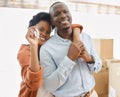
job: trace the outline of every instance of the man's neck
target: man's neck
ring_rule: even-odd
[[[70,28],[66,30],[61,30],[63,31],[59,30],[57,31],[58,35],[63,38],[66,39],[72,40],[73,39],[72,36],[73,38],[72,28],[70,26]]]

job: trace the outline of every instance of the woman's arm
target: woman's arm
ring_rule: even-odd
[[[24,86],[27,88],[25,89],[36,90],[42,85],[43,79],[43,70],[41,66],[39,65],[38,54],[38,41],[35,37],[34,39],[34,36],[32,32],[34,30],[33,28],[29,28],[27,33],[26,36],[27,39],[30,44],[29,46],[27,45],[22,45],[18,53],[18,54],[17,58],[19,63],[20,63],[21,69],[22,82],[26,84],[22,84],[27,86]]]
[[[43,81],[43,76],[42,78],[43,74],[43,70],[40,66],[39,69],[39,71],[37,72],[33,72],[30,67],[30,47],[27,45],[22,45],[20,48],[19,52],[18,50],[18,54],[17,58],[19,63],[21,67],[21,71],[22,83],[25,83],[20,87],[25,87],[24,88],[25,90],[24,91],[23,90],[23,88],[20,89],[21,92],[22,90],[23,92],[25,91],[29,90],[29,91],[32,90],[36,90],[41,86]]]
[[[73,29],[73,42],[81,41],[82,46],[84,49],[80,55],[80,57],[82,57],[85,61],[90,63],[91,61],[91,63],[95,61],[94,60],[92,56],[88,53],[84,46],[84,45],[80,39],[80,34],[82,33],[82,29],[83,29],[82,25],[76,24],[74,24],[72,25]]]
[[[73,42],[81,41],[80,40],[80,34],[82,33],[83,27],[82,25],[78,24],[72,24],[73,34]]]
[[[73,42],[81,41],[80,40],[81,29],[77,27],[73,28]]]
[[[35,26],[33,26],[29,28],[27,34],[26,33],[26,38],[30,44],[30,56],[31,54],[30,61],[30,69],[34,72],[40,71],[39,70],[40,68],[38,56],[38,38],[36,38],[34,33],[35,29]]]

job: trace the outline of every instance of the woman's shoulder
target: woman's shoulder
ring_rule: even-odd
[[[30,49],[30,45],[28,44],[21,44],[19,50],[20,51],[24,49]]]
[[[18,52],[17,57],[21,56],[19,55],[29,54],[30,50],[30,48],[29,44],[21,44],[19,49]]]
[[[30,48],[30,45],[28,44],[21,44],[21,48]]]

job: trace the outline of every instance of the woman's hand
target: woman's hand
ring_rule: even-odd
[[[32,47],[32,44],[34,46],[38,46],[38,39],[35,35],[34,31],[35,31],[36,26],[31,26],[33,27],[29,27],[28,30],[27,35],[26,33],[26,38]]]

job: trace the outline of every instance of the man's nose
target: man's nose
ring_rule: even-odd
[[[66,18],[66,14],[63,12],[61,12],[61,19],[62,19]]]

